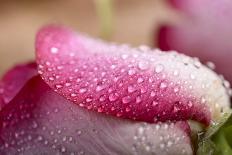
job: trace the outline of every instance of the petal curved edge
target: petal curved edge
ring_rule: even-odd
[[[42,28],[37,35],[36,42],[36,58],[38,65],[39,73],[48,85],[66,98],[82,107],[104,113],[120,117],[150,122],[173,120],[177,121],[182,120],[194,119],[208,125],[210,121],[219,118],[222,112],[229,108],[229,98],[225,89],[222,85],[222,81],[215,73],[204,66],[197,60],[175,52],[167,53],[162,52],[156,49],[152,50],[147,47],[132,48],[127,45],[119,45],[112,43],[107,43],[98,39],[92,39],[84,35],[76,33],[67,28],[52,25]]]
[[[232,18],[232,1],[226,0],[216,1],[218,0],[207,0],[203,1],[199,0],[169,0],[168,2],[183,15],[186,16],[179,23],[171,25],[162,25],[158,33],[158,46],[163,50],[176,50],[185,54],[192,56],[198,57],[204,62],[210,61],[214,63],[216,67],[215,69],[218,73],[223,74],[223,76],[231,82],[232,82],[232,73],[230,67],[232,65],[231,61],[232,53],[232,46],[230,42],[232,34],[231,28],[232,22],[230,19]]]
[[[84,154],[88,155],[93,154],[99,155],[104,154],[119,154],[123,155],[134,154],[142,154],[147,155],[151,154],[174,155],[192,155],[193,153],[189,136],[189,125],[185,122],[151,124],[127,120],[105,115],[82,108],[64,98],[56,93],[38,76],[31,79],[10,103],[4,107],[0,114],[1,123],[0,138],[0,154],[8,155],[17,154],[29,155],[54,154],[64,154],[75,155]]]
[[[11,69],[6,73],[5,74],[0,81],[0,107],[2,107],[6,104],[10,102],[16,95],[28,80],[34,76],[38,74],[36,65],[37,66],[35,62],[31,62],[29,63],[21,64],[16,66]]]

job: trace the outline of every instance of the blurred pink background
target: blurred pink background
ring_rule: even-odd
[[[78,31],[80,31],[96,37],[100,35],[99,19],[97,15],[94,0],[42,0],[38,1],[26,0],[0,0],[0,76],[10,67],[18,63],[31,60],[34,58],[34,40],[36,32],[41,26],[51,23],[55,23],[69,26]],[[165,2],[165,0],[148,0],[144,1],[140,0],[114,0],[113,3],[114,10],[113,23],[113,33],[110,40],[122,43],[127,43],[137,46],[135,45],[143,44],[153,46],[155,31],[162,22],[173,22],[177,17],[176,13]]]

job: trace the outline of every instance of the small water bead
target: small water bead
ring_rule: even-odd
[[[122,98],[122,102],[125,104],[131,102],[131,97],[129,96],[124,97]]]
[[[206,103],[206,98],[205,97],[201,97],[201,102],[202,104]]]
[[[80,88],[79,91],[79,93],[84,93],[88,90],[85,88]]]
[[[54,86],[58,89],[59,89],[63,87],[62,85],[58,84]]]
[[[147,88],[142,87],[140,90],[141,94],[143,94],[147,92]]]
[[[58,66],[56,68],[59,70],[61,70],[65,67],[61,66]]]
[[[149,63],[146,61],[141,61],[141,63],[140,61],[138,65],[139,69],[144,70],[148,69],[149,67]]]
[[[54,77],[49,77],[50,82],[51,81],[54,81]]]
[[[159,103],[157,101],[153,101],[152,104],[152,106],[157,106]]]
[[[164,149],[165,145],[166,144],[161,143],[160,146],[161,149]]]
[[[216,67],[214,63],[209,61],[207,63],[206,61],[206,65],[211,69],[214,70]]]
[[[43,73],[43,71],[42,70],[38,70],[38,74],[42,75]]]
[[[171,147],[173,144],[173,142],[169,140],[167,143],[167,147]]]
[[[86,102],[90,102],[94,99],[91,98],[86,98]]]
[[[159,64],[155,66],[155,72],[158,73],[162,72],[164,70],[164,66],[161,64]]]
[[[109,95],[109,101],[114,102],[112,101],[116,101],[118,98],[118,94],[117,93],[113,93]]]
[[[140,103],[142,101],[141,96],[137,96],[136,99],[136,103]]]
[[[112,66],[109,68],[114,69],[118,66],[116,65],[110,65]]]
[[[129,86],[128,87],[128,93],[132,93],[132,92],[136,91],[136,90],[135,86],[131,85]]]
[[[179,92],[179,87],[175,86],[177,87],[174,87],[174,91],[175,93]]]
[[[104,89],[105,87],[102,85],[98,85],[96,88],[97,93],[98,92]]]
[[[81,130],[77,130],[77,134],[78,136],[82,134],[82,131]]]
[[[140,77],[137,79],[137,83],[141,83],[145,80],[144,79]]]
[[[61,152],[63,153],[66,152],[66,149],[63,145],[61,148]]]
[[[173,74],[174,76],[178,76],[179,75],[179,71],[178,70],[174,70]]]
[[[131,108],[127,107],[126,106],[126,110],[125,108],[126,112],[132,111],[131,110]]]
[[[128,55],[126,54],[122,54],[121,57],[123,59],[127,59],[128,57]]]
[[[71,83],[65,83],[65,86],[69,87],[70,85],[71,87]]]
[[[58,52],[58,48],[54,47],[53,46],[50,50],[51,53],[53,54],[57,54]]]
[[[106,99],[105,96],[101,96],[99,99],[100,102],[106,101],[104,100]]]
[[[48,61],[47,61],[44,63],[48,66],[50,66],[52,64]]]
[[[131,69],[128,71],[128,75],[133,75],[137,72],[136,71],[135,69]]]
[[[38,136],[37,139],[38,141],[42,141],[43,139],[43,137],[42,136]]]
[[[193,102],[192,101],[188,101],[188,106],[190,109],[193,105]]]
[[[157,94],[153,91],[151,91],[150,96],[153,97]]]
[[[76,97],[78,95],[74,93],[73,94],[72,92],[71,97]]]
[[[193,80],[196,78],[194,74],[190,74],[190,78]]]
[[[160,85],[161,90],[162,89],[167,88],[167,86],[168,86],[166,82],[161,82]]]

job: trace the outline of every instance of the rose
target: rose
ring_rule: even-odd
[[[203,0],[205,1],[197,0],[167,0],[182,16],[182,20],[175,24],[169,25],[165,25],[161,26],[158,37],[158,41],[159,47],[163,50],[176,50],[184,53],[188,55],[198,57],[204,62],[210,61],[216,64],[215,65],[209,64],[214,68],[216,66],[215,70],[222,75],[232,83],[232,74],[231,70],[229,66],[231,66],[232,45],[230,41],[232,34],[231,28],[232,6],[232,2],[228,0],[219,0],[221,1],[213,0]]]
[[[36,38],[36,60],[39,76],[35,72],[35,65],[25,65],[13,69],[5,75],[1,83],[2,93],[1,97],[2,103],[2,109],[0,113],[1,123],[0,141],[1,145],[0,150],[1,154],[155,154],[193,154],[194,149],[190,139],[190,129],[188,120],[193,120],[207,126],[220,119],[225,112],[229,110],[229,97],[220,77],[197,60],[174,52],[166,53],[143,46],[133,48],[126,45],[118,45],[101,41],[76,33],[69,29],[52,25],[41,29]]]

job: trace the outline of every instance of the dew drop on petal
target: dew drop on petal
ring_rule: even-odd
[[[159,64],[155,66],[155,72],[158,73],[162,72],[164,68],[162,64]]]

